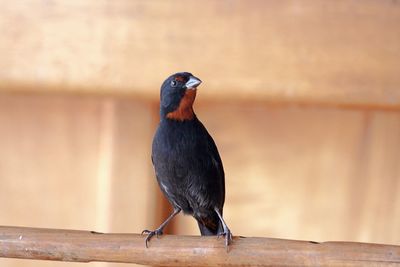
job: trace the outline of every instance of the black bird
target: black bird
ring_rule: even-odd
[[[225,236],[225,244],[227,248],[232,240],[232,235],[222,216],[225,197],[225,186],[223,165],[214,141],[203,125],[196,116],[193,110],[193,103],[195,99],[197,88],[202,81],[186,71],[172,75],[165,80],[161,87],[160,100],[160,122],[154,137],[152,147],[152,159],[158,183],[161,190],[174,208],[173,213],[154,231],[146,230],[142,232],[148,234],[146,241],[146,248],[149,240],[155,235],[162,235],[164,227],[168,224],[171,219],[181,211],[185,214],[191,215],[197,220],[201,235],[207,236],[212,235]]]

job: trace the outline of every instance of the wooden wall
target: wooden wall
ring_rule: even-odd
[[[241,103],[237,104],[224,104],[214,103],[200,108],[199,111],[218,142],[224,161],[227,178],[227,201],[225,215],[228,221],[233,223],[235,232],[248,236],[268,236],[315,240],[351,240],[399,244],[400,234],[398,227],[400,216],[399,198],[396,193],[400,191],[400,113],[396,112],[355,110],[347,110],[331,108],[292,106],[273,106],[266,104]],[[187,230],[184,225],[179,225],[178,229],[184,229],[179,233],[183,233]]]
[[[11,90],[34,91],[39,90],[131,94],[143,97],[157,98],[160,81],[172,72],[189,70],[203,78],[208,89],[203,96],[214,99],[239,98],[354,105],[400,107],[399,75],[400,63],[400,36],[396,26],[400,24],[400,7],[398,1],[386,0],[342,1],[311,0],[306,3],[290,0],[273,1],[251,0],[208,0],[202,1],[158,0],[154,1],[132,0],[102,1],[93,0],[47,1],[34,0],[16,1],[1,0],[0,21],[2,59],[0,63],[0,88]]]
[[[400,244],[400,204],[400,108],[400,36],[396,26],[400,24],[400,6],[396,1],[330,2],[315,0],[300,4],[295,1],[186,1],[170,0],[162,1],[122,0],[105,2],[93,1],[46,1],[32,0],[13,2],[0,0],[0,31],[2,35],[0,42],[0,225],[11,225],[121,232],[139,232],[146,228],[154,228],[168,215],[169,208],[156,185],[150,159],[151,140],[158,121],[158,88],[165,77],[174,71],[190,70],[204,81],[198,92],[195,110],[217,142],[225,166],[227,193],[224,215],[234,234],[248,236],[263,236],[321,241],[344,240]],[[193,219],[180,215],[169,229],[170,233],[199,234]],[[0,266],[71,266],[75,264],[0,259]],[[115,266],[111,264],[91,263],[87,266]]]
[[[132,100],[96,97],[41,95],[2,95],[0,97],[0,184],[0,224],[52,228],[81,229],[100,231],[137,232],[146,227],[154,227],[159,219],[157,215],[157,195],[154,179],[149,179],[151,167],[149,145],[154,125],[153,117],[147,104]],[[29,262],[0,259],[1,266],[8,262],[12,266],[28,266]],[[38,266],[37,262],[31,262],[32,266]],[[51,267],[57,263],[46,263]]]
[[[363,110],[291,105],[272,105],[267,103],[203,101],[200,90],[196,111],[217,142],[224,162],[227,179],[226,219],[235,234],[247,236],[262,236],[323,241],[328,240],[347,240],[399,244],[400,199],[397,193],[399,189],[400,113],[396,111]],[[1,187],[0,192],[0,224],[58,228],[66,228],[121,232],[136,232],[157,226],[168,213],[169,207],[162,202],[154,177],[149,155],[152,137],[157,121],[157,106],[131,98],[96,96],[1,94],[0,99],[0,131],[1,135],[0,168]],[[180,216],[169,230],[173,233],[186,234],[199,234],[194,219]],[[0,260],[26,267],[26,261]]]

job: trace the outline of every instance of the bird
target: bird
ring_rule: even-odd
[[[225,245],[227,249],[233,239],[231,232],[223,218],[223,208],[225,200],[225,176],[222,161],[215,143],[205,127],[197,117],[193,108],[198,86],[203,82],[189,72],[179,72],[170,76],[162,83],[160,93],[160,121],[152,142],[152,153],[151,157],[159,187],[174,209],[167,219],[155,230],[144,230],[141,234],[147,234],[145,242],[146,247],[153,236],[159,236],[163,234],[163,230],[174,217],[182,211],[186,215],[190,215],[194,217],[198,224],[199,229],[202,236],[209,236],[216,235],[225,237]]]

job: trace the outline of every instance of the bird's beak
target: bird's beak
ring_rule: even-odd
[[[200,85],[202,81],[198,78],[194,76],[190,76],[190,78],[186,83],[185,85],[187,89],[191,89],[193,90],[197,88],[197,86],[199,86]]]

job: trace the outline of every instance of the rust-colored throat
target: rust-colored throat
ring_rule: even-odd
[[[196,95],[196,89],[187,89],[179,104],[179,105],[176,110],[171,112],[167,113],[166,118],[179,121],[192,120],[194,117],[193,105]]]

